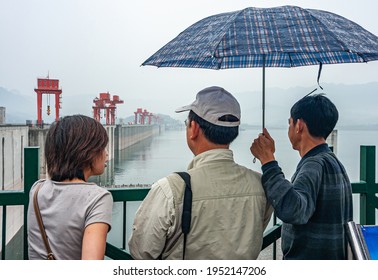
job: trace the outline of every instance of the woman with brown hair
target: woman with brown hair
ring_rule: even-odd
[[[28,231],[29,259],[47,259],[48,253],[42,235],[36,214],[41,213],[43,226],[47,236],[47,242],[50,246],[55,259],[104,259],[107,234],[111,227],[111,219],[113,202],[111,194],[106,190],[93,183],[86,182],[90,176],[103,174],[109,156],[106,147],[108,143],[108,136],[106,131],[100,123],[89,117],[81,115],[74,115],[65,117],[52,124],[46,136],[45,149],[45,155],[47,166],[48,176],[47,180],[39,180],[33,186],[30,193],[30,201],[28,211]],[[37,191],[37,204],[33,201]]]

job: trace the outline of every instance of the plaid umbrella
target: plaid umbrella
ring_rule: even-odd
[[[310,9],[305,9],[294,6],[284,6],[271,8],[256,8],[252,7],[233,12],[218,14],[202,19],[185,30],[145,61],[142,65],[153,65],[159,67],[178,67],[220,69],[256,67],[263,67],[263,128],[265,120],[265,67],[293,67],[320,64],[318,79],[319,78],[322,64],[349,63],[357,63],[378,60],[378,37],[367,31],[357,24],[341,16],[325,11]]]

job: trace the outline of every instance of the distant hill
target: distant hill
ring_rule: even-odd
[[[339,118],[338,127],[346,127],[355,129],[362,126],[374,128],[378,126],[378,112],[377,108],[378,102],[378,82],[373,83],[349,85],[341,84],[322,84],[324,90],[318,89],[314,94],[323,92],[334,102],[338,109],[339,113]],[[313,90],[315,88],[296,87],[287,89],[275,88],[266,88],[266,106],[265,119],[267,127],[287,127],[287,120],[289,117],[291,106],[298,100]],[[241,105],[242,109],[242,123],[256,125],[261,125],[262,114],[261,103],[261,92],[253,91],[249,92],[234,93]]]
[[[37,108],[36,104],[36,100],[33,99],[34,96],[27,97],[29,96],[22,95],[18,92],[14,90],[10,91],[0,86],[0,107],[6,107],[6,122],[9,123],[25,124],[25,120],[36,119],[36,112]]]
[[[323,92],[335,103],[338,108],[340,115],[338,127],[346,127],[356,129],[363,127],[370,127],[375,130],[378,126],[378,82],[349,85],[341,84],[322,84],[324,91],[318,89],[315,93]],[[313,90],[313,87],[294,87],[287,89],[268,87],[266,91],[266,127],[287,127],[287,120],[289,116],[289,111],[291,107],[295,102],[308,93]],[[6,107],[6,119],[8,123],[25,123],[25,120],[35,120],[37,117],[36,94],[31,94],[25,95],[13,90],[9,90],[0,86],[0,106]],[[255,126],[261,126],[261,91],[249,91],[247,92],[236,92],[234,93],[242,107],[242,124],[247,124]],[[92,101],[94,96],[86,94],[72,96],[64,95],[61,114],[66,115],[79,113],[90,116],[92,115]],[[133,107],[137,107],[136,100],[126,100],[125,104],[121,104],[117,110],[117,118],[126,118],[128,114],[131,122],[135,118],[129,114]],[[47,122],[51,122],[55,116],[55,112],[46,117],[46,98],[43,101],[43,119]],[[177,121],[168,115],[164,115],[167,120]],[[142,100],[146,103],[146,97]],[[130,107],[126,111],[126,106]],[[160,112],[161,115],[166,112]],[[152,104],[144,104],[147,106]]]
[[[159,118],[160,119],[160,123],[163,124],[171,126],[179,126],[184,124],[179,120],[175,119],[174,120],[171,116],[163,114],[156,114]],[[124,124],[133,123],[134,123],[135,119],[135,116],[129,116],[125,118],[119,118],[119,122]]]

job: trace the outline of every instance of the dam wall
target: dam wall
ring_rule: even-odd
[[[28,126],[14,125],[0,126],[0,191],[19,190],[23,190],[24,176],[24,147],[28,146],[28,134],[29,128]],[[23,225],[23,206],[8,206],[6,214],[6,238],[5,243],[8,244],[20,229]],[[4,208],[0,206],[0,225],[2,225],[3,214]],[[2,236],[0,233],[0,245],[2,241]]]
[[[40,155],[39,154],[40,172],[40,177],[41,179],[46,177],[47,169],[44,153],[45,147],[45,141],[48,130],[49,127],[40,128],[36,127],[31,127],[29,131],[29,143],[28,143],[30,147],[39,147]]]
[[[161,127],[158,125],[117,125],[115,132],[114,138],[115,142],[115,150],[120,151],[147,138],[159,133],[161,131]]]

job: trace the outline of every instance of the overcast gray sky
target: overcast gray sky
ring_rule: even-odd
[[[261,91],[261,68],[224,70],[219,71],[199,69],[140,67],[142,62],[186,28],[202,18],[219,13],[238,10],[248,7],[270,7],[286,5],[293,5],[330,11],[351,19],[374,34],[378,35],[378,0],[347,1],[343,0],[259,1],[233,0],[192,0],[188,1],[166,0],[54,0],[0,0],[0,86],[10,90],[18,90],[21,94],[35,96],[34,88],[38,77],[46,77],[49,72],[50,77],[59,79],[63,90],[63,114],[68,114],[91,111],[92,99],[102,92],[119,95],[126,103],[118,106],[118,116],[123,117],[131,115],[137,107],[145,108],[151,112],[166,113],[172,115],[175,108],[191,102],[199,90],[210,85],[220,85],[232,92]],[[365,64],[324,65],[321,82],[326,83],[357,84],[378,81],[378,61]],[[298,86],[316,87],[317,65],[297,68],[268,68],[266,74],[266,86],[286,88]],[[88,96],[74,104],[64,103],[66,96]]]

